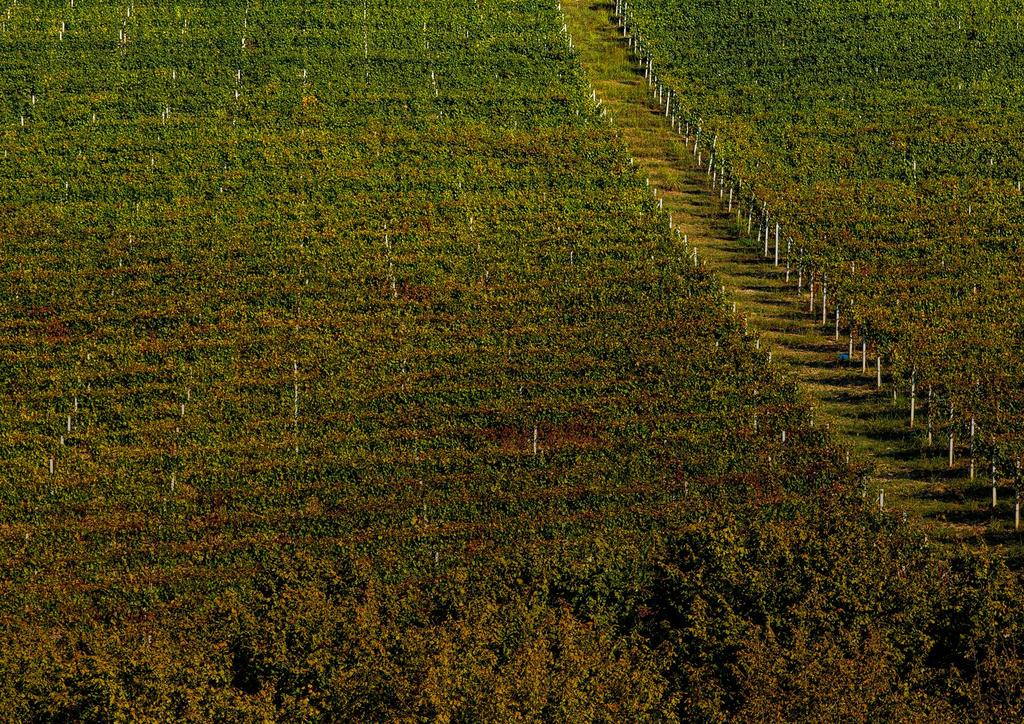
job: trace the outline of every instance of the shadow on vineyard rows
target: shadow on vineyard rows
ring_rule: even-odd
[[[613,15],[614,4],[569,0],[562,5],[580,58],[600,99],[625,143],[676,226],[721,279],[739,314],[777,360],[787,367],[812,398],[818,423],[831,428],[854,456],[874,469],[864,495],[877,502],[883,491],[886,510],[922,517],[931,535],[942,540],[983,539],[994,545],[1012,547],[1015,559],[1020,555],[1020,536],[1013,531],[1012,499],[999,500],[994,509],[983,470],[971,481],[967,459],[958,459],[950,469],[942,436],[936,434],[930,447],[922,424],[913,433],[907,429],[907,399],[897,398],[883,376],[881,392],[877,389],[875,361],[870,352],[863,370],[859,348],[848,361],[839,357],[849,353],[847,338],[836,339],[832,324],[809,312],[806,280],[798,297],[795,270],[788,281],[784,266],[766,258],[759,242],[746,237],[746,219],[735,216],[738,204],[730,212],[728,198],[712,191],[706,169],[699,168],[683,136],[675,131],[631,54],[628,41]]]

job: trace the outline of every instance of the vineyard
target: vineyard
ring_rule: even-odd
[[[767,3],[753,9],[736,1],[709,5],[653,0],[617,4],[637,53],[694,156],[700,159],[738,224],[820,318],[823,333],[847,340],[850,360],[872,373],[905,411],[906,423],[927,447],[946,448],[951,469],[963,458],[966,475],[990,485],[994,507],[1001,487],[1019,498],[1024,457],[1024,296],[1021,240],[1024,236],[1024,150],[1020,136],[1022,106],[1019,94],[1020,8],[1012,3],[932,3],[909,0],[883,6],[855,2]],[[1019,499],[1011,523],[1019,527]]]
[[[10,1],[0,14],[0,609],[0,709],[9,720],[687,719],[906,716],[1007,717],[1020,710],[1023,591],[1003,563],[977,551],[938,552],[917,530],[864,504],[864,476],[729,307],[717,277],[663,209],[589,84],[558,6],[543,0],[119,3]],[[1020,368],[998,356],[1021,341],[1014,143],[1005,107],[985,125],[969,98],[1010,104],[978,89],[949,106],[1000,158],[974,148],[968,182],[944,165],[943,142],[906,137],[917,170],[882,177],[872,158],[851,153],[855,182],[822,167],[815,183],[792,181],[808,149],[738,130],[742,114],[779,120],[761,125],[789,139],[784,109],[727,110],[725,89],[693,88],[671,100],[680,116],[703,113],[692,134],[763,229],[782,221],[796,276],[841,306],[840,322],[887,360],[886,375],[927,392],[926,416],[936,435],[973,430],[971,453],[1007,485],[1020,454]],[[664,4],[636,9],[636,23],[662,39],[651,57],[703,77],[708,61],[683,56]],[[708,9],[684,22],[727,22]],[[1008,31],[1009,9],[984,21]]]

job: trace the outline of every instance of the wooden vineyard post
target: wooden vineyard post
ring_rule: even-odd
[[[932,401],[933,391],[930,384],[928,388],[927,419],[927,442],[930,449],[933,445],[933,428]]]
[[[992,503],[992,508],[997,508],[997,476],[995,452],[993,452],[991,467],[991,481]]]
[[[827,323],[827,274],[823,273],[822,284],[822,326],[824,327]]]
[[[879,352],[876,356],[876,389],[882,389],[882,357]]]
[[[953,414],[953,405],[950,401],[949,412],[948,450],[948,467],[952,468],[954,464],[954,443]]]
[[[299,453],[298,430],[298,421],[299,389],[298,376],[297,361],[293,361],[293,430],[295,437],[295,454]]]
[[[913,429],[915,420],[916,396],[916,386],[915,377],[916,373],[912,372],[910,387],[910,428]]]
[[[779,266],[779,242],[780,226],[778,222],[775,225],[774,254],[774,266],[777,267]]]
[[[970,422],[970,455],[969,478],[973,481],[975,478],[976,461],[975,450],[976,426],[975,421],[975,417],[972,415]]]

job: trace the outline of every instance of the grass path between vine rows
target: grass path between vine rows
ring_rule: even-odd
[[[936,436],[934,449],[927,449],[921,424],[915,434],[907,429],[907,401],[899,398],[894,406],[891,387],[877,392],[873,357],[869,357],[867,374],[862,374],[860,361],[841,363],[837,355],[848,350],[848,340],[841,336],[839,341],[808,312],[806,290],[801,299],[785,281],[784,266],[777,269],[763,259],[763,246],[747,238],[718,195],[711,192],[709,180],[688,151],[682,136],[674,133],[631,57],[621,29],[613,25],[611,2],[594,4],[591,0],[562,0],[569,31],[589,79],[635,160],[658,191],[674,221],[722,281],[737,310],[787,373],[799,381],[815,409],[815,419],[829,427],[855,458],[874,467],[866,494],[873,501],[884,488],[886,510],[920,516],[932,536],[940,540],[981,539],[1019,554],[1021,541],[1012,529],[1012,509],[1008,494],[993,512],[983,471],[977,481],[969,481],[964,461],[948,470],[942,438]]]

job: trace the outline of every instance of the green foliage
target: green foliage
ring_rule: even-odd
[[[783,259],[797,269],[816,272],[819,303],[823,278],[827,277],[829,316],[838,308],[842,327],[853,337],[866,337],[901,390],[933,391],[927,412],[935,429],[965,435],[974,419],[977,439],[972,452],[996,461],[998,479],[1020,485],[1024,448],[1024,363],[1019,351],[1024,334],[1024,295],[1021,239],[1024,234],[1024,146],[1021,142],[1020,6],[997,0],[983,2],[906,0],[881,4],[852,0],[768,1],[755,6],[743,1],[637,0],[628,4],[633,34],[641,36],[662,81],[679,90],[675,109],[708,139],[716,138],[717,162],[733,184],[741,180],[745,206],[752,192],[784,230]]]
[[[0,711],[13,720],[603,720],[900,714],[918,705],[977,716],[1015,711],[1017,629],[1000,639],[980,624],[990,610],[1007,622],[1021,594],[999,566],[965,558],[953,566],[921,550],[921,541],[860,509],[856,474],[726,312],[715,280],[693,263],[588,97],[555,8],[544,3],[459,2],[189,3],[160,8],[96,3],[12,7],[0,30],[4,131],[0,140],[0,369],[5,391],[0,412],[0,589]],[[955,593],[934,584],[946,570],[963,584]],[[840,707],[822,686],[850,692]]]

